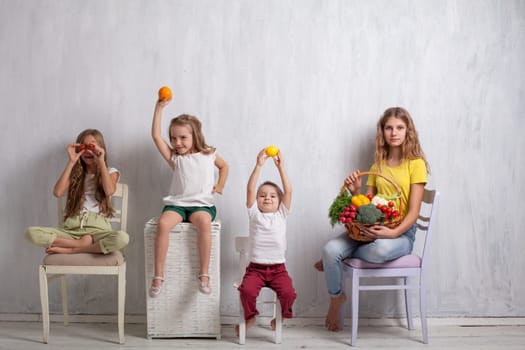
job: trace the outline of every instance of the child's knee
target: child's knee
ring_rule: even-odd
[[[252,299],[256,299],[258,296],[259,292],[260,291],[255,288],[244,285],[246,284],[241,284],[238,288],[241,298]]]
[[[323,259],[327,258],[329,259],[333,259],[337,257],[340,253],[340,246],[336,240],[329,240],[324,246],[322,252]]]
[[[26,240],[31,243],[34,244],[38,244],[40,241],[38,231],[38,227],[28,227],[25,232],[24,235]]]
[[[116,249],[114,250],[119,250],[127,246],[129,242],[129,236],[126,232],[122,231],[117,231],[115,242]]]
[[[158,227],[157,234],[168,234],[169,232],[174,226],[173,221],[165,217],[161,216],[159,219],[157,226]]]

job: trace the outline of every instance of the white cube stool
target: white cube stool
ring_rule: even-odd
[[[175,338],[192,337],[221,338],[220,313],[220,230],[221,226],[219,221],[213,222],[211,234],[212,244],[209,270],[212,293],[208,295],[201,294],[198,289],[199,259],[197,248],[197,234],[195,226],[189,223],[182,223],[178,225],[170,232],[168,252],[165,267],[164,282],[161,293],[157,298],[150,298],[147,292],[154,276],[154,249],[158,218],[154,218],[148,221],[145,226],[144,235],[146,278],[145,278],[147,305],[147,338]]]

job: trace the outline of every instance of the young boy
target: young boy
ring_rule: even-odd
[[[256,299],[262,287],[269,287],[275,291],[281,305],[283,318],[292,318],[292,306],[296,298],[296,293],[285,266],[286,236],[286,218],[290,211],[292,188],[284,167],[283,158],[281,152],[272,158],[280,174],[283,191],[274,183],[269,181],[263,182],[256,191],[256,184],[262,167],[267,158],[264,148],[258,154],[256,164],[252,172],[247,185],[247,204],[249,220],[250,254],[250,261],[239,289],[241,302],[243,306],[247,330],[255,324],[255,316],[259,314],[256,308]],[[275,330],[275,318],[271,322],[271,328]],[[238,336],[238,325],[235,330]]]

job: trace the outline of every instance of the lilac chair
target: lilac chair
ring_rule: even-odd
[[[424,235],[424,242],[421,256],[412,254],[381,264],[371,263],[355,258],[351,258],[343,260],[343,277],[342,288],[344,292],[346,277],[352,280],[351,302],[352,318],[351,345],[355,346],[357,337],[359,297],[360,291],[386,290],[404,290],[408,329],[413,330],[412,311],[408,289],[419,289],[421,326],[423,338],[423,343],[428,344],[428,339],[426,313],[425,282],[425,278],[432,235],[438,205],[439,191],[425,189],[422,206],[417,222],[417,238],[421,239]],[[383,279],[378,281],[383,284],[365,285],[361,284],[361,278],[389,278],[402,278],[402,284],[390,283],[384,283]],[[409,278],[419,276],[418,283],[408,283]],[[341,309],[341,329],[344,322],[344,313]],[[421,231],[426,232],[423,236]]]

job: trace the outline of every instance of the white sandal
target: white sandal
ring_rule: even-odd
[[[160,280],[161,282],[162,283],[157,286],[153,286],[153,284],[149,289],[149,295],[151,298],[155,298],[160,295],[162,289],[162,285],[165,280],[164,279],[162,276],[154,276],[152,282],[156,280]]]
[[[204,294],[208,295],[211,294],[211,290],[209,280],[210,282],[210,275],[208,274],[200,274],[197,276],[199,280],[199,291]],[[204,282],[200,279],[203,277],[207,277],[209,281],[205,282]]]

